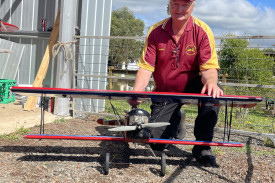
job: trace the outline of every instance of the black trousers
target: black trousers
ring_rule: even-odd
[[[150,122],[170,122],[171,125],[166,127],[154,128],[151,130],[152,138],[171,139],[175,137],[177,133],[179,124],[181,119],[180,110],[183,104],[169,100],[162,101],[158,100],[152,100],[151,111],[151,118]],[[212,105],[208,106],[207,104],[219,103],[218,101],[214,100],[198,101],[206,105],[198,105],[198,114],[195,121],[194,134],[197,141],[212,141],[214,133],[214,128],[217,122],[218,118],[219,109],[220,107]],[[203,86],[201,81],[201,77],[197,77],[188,84],[185,93],[200,93]],[[152,148],[155,150],[162,150],[168,145],[162,144],[151,144]],[[210,147],[205,147],[203,148],[207,149]]]

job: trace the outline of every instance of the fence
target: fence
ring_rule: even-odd
[[[236,108],[233,112],[234,117],[233,128],[237,129],[254,131],[265,133],[274,133],[275,127],[275,108],[274,104],[275,96],[275,83],[274,72],[275,52],[274,48],[275,40],[275,36],[258,37],[252,36],[243,36],[241,37],[216,37],[216,48],[218,55],[221,68],[219,72],[219,82],[223,87],[226,94],[247,95],[254,95],[263,97],[264,101],[252,109],[247,110]],[[132,90],[137,70],[136,62],[137,63],[141,54],[145,38],[143,37],[118,37],[88,36],[84,37],[76,36],[75,39],[86,41],[79,41],[75,48],[75,83],[86,83],[84,89],[93,89]],[[110,101],[122,115],[124,110],[129,110],[130,108],[126,101],[121,101],[89,100],[81,103],[82,107],[74,107],[74,113],[82,116],[83,113],[104,116],[109,116],[112,112]],[[196,106],[182,106],[187,113],[187,121],[192,124],[196,116]],[[224,109],[221,108],[219,125],[223,126]],[[152,79],[146,90],[151,91],[155,85]],[[150,110],[148,102],[139,107]],[[81,49],[91,50],[83,54],[81,53]],[[84,88],[76,84],[75,88]],[[84,57],[90,58],[84,62]],[[100,52],[96,50],[105,50]]]

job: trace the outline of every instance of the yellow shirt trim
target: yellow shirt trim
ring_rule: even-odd
[[[196,24],[202,28],[206,33],[208,37],[209,42],[211,49],[211,58],[204,64],[200,66],[200,71],[207,70],[207,69],[211,69],[215,68],[216,69],[220,69],[218,61],[217,54],[215,48],[215,41],[214,36],[211,30],[208,25],[194,17],[195,21],[195,25]]]
[[[154,72],[155,68],[146,61],[145,58],[146,51],[148,47],[148,38],[152,31],[158,27],[159,26],[163,24],[163,26],[165,26],[169,19],[169,18],[166,19],[161,21],[153,25],[149,30],[147,34],[147,35],[144,46],[143,50],[142,55],[138,64],[136,64],[140,67],[150,71]]]

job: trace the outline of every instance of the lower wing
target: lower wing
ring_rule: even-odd
[[[243,144],[234,142],[222,142],[202,141],[184,140],[164,139],[159,139],[151,138],[142,140],[130,139],[129,138],[125,139],[124,137],[104,136],[89,136],[69,135],[56,135],[36,134],[29,134],[25,136],[25,138],[30,139],[50,139],[71,140],[83,140],[104,141],[119,141],[123,142],[123,141],[127,142],[148,143],[168,144],[189,145],[212,146],[236,147],[243,147]]]

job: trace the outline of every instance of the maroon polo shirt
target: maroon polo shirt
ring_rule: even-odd
[[[213,33],[209,27],[203,22],[194,17],[190,17],[189,21],[183,34],[177,43],[176,43],[174,34],[172,28],[172,19],[170,18],[164,20],[152,26],[148,33],[143,51],[143,53],[138,66],[145,69],[153,72],[153,76],[155,83],[155,91],[162,92],[184,92],[186,86],[191,79],[199,75],[200,71],[210,69],[212,68],[219,69]]]

